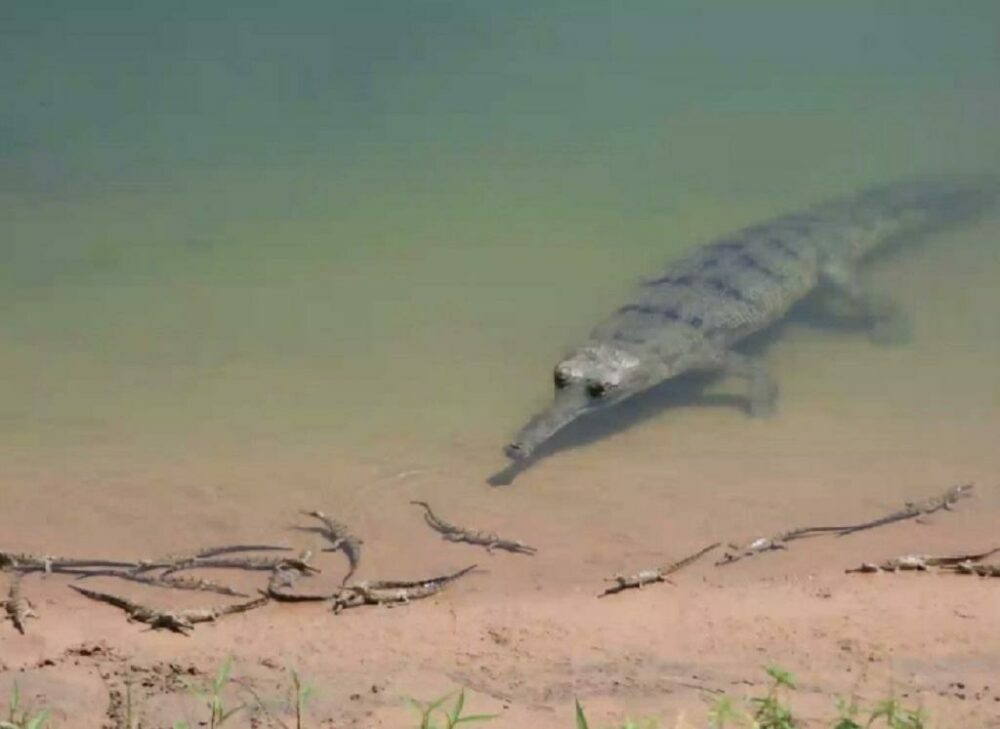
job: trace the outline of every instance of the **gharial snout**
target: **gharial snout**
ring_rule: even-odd
[[[585,391],[564,391],[557,394],[556,399],[550,407],[532,419],[504,449],[505,455],[514,461],[522,461],[531,456],[536,448],[588,409],[589,403]]]

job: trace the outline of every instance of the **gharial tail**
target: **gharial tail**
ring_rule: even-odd
[[[865,210],[904,216],[914,212],[921,213],[923,226],[931,227],[944,226],[971,220],[995,208],[1000,202],[1000,176],[992,174],[948,175],[908,180],[881,187],[864,190],[849,200],[838,201],[835,205],[848,202],[852,208],[864,214]]]

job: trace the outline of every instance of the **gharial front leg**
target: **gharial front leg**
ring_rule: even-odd
[[[748,383],[748,410],[751,417],[770,417],[774,412],[778,394],[777,384],[770,374],[766,364],[762,359],[727,350],[722,361],[722,371],[724,375],[745,379]]]
[[[845,306],[850,315],[861,318],[868,328],[871,339],[877,343],[896,344],[907,341],[910,337],[910,321],[894,301],[885,296],[874,293],[861,284],[855,271],[849,265],[838,263],[829,263],[821,269],[821,281],[836,300]]]

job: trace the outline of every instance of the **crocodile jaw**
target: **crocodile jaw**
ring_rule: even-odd
[[[591,407],[586,394],[582,389],[575,388],[557,393],[556,398],[552,405],[537,415],[519,432],[514,440],[505,447],[505,453],[509,459],[518,461],[527,459],[538,446],[585,412]]]

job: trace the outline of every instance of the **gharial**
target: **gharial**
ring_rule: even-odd
[[[1000,179],[988,176],[911,180],[874,188],[743,229],[701,247],[640,286],[634,299],[593,330],[587,341],[554,367],[555,398],[551,405],[525,425],[504,451],[513,461],[524,460],[560,429],[584,414],[621,401],[686,372],[716,372],[745,379],[749,386],[749,414],[767,416],[773,409],[778,390],[762,359],[735,350],[733,346],[783,318],[791,306],[816,290],[827,290],[849,311],[867,324],[874,336],[888,338],[899,329],[899,313],[889,300],[861,285],[856,275],[860,263],[877,247],[892,240],[925,234],[970,220],[995,205],[1000,194]]]

